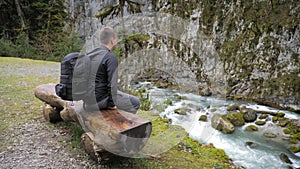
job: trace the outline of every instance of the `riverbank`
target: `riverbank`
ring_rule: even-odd
[[[150,158],[135,159],[121,158],[117,161],[101,166],[90,160],[88,156],[84,153],[80,143],[80,137],[83,131],[75,125],[67,123],[63,123],[51,124],[45,121],[42,115],[42,102],[35,98],[33,94],[34,89],[37,85],[45,83],[57,83],[59,78],[59,63],[14,58],[0,57],[0,107],[2,114],[0,118],[1,123],[0,128],[0,168],[100,168],[198,168],[236,168],[230,159],[223,150],[215,148],[212,144],[203,145],[189,138],[183,128],[170,124],[168,120],[162,119],[157,115],[147,112],[139,111],[138,113],[146,118],[151,118],[153,123],[153,135],[164,137],[171,142],[180,135],[182,139],[165,152]],[[152,143],[153,149],[163,143],[159,137],[153,137]],[[165,131],[176,131],[177,135],[161,135],[168,132]]]

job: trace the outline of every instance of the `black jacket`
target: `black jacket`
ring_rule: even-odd
[[[117,89],[118,69],[118,61],[115,55],[107,48],[103,46],[99,47],[101,48],[105,48],[109,51],[108,52],[103,58],[99,65],[96,76],[95,81],[95,92],[96,100],[99,104],[99,102],[104,102],[104,107],[103,107],[99,105],[99,109],[110,107],[114,107],[115,105],[114,101],[116,97],[117,93]],[[105,107],[105,101],[107,105]]]

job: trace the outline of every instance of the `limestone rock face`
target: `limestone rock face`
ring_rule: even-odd
[[[188,84],[195,86],[195,90],[204,89],[211,89],[207,94],[227,96],[239,96],[272,106],[294,110],[300,112],[300,92],[300,80],[299,76],[300,56],[300,18],[299,11],[300,5],[299,1],[280,1],[272,3],[268,1],[248,1],[242,2],[228,1],[221,3],[198,3],[194,1],[186,1],[184,6],[178,1],[159,0],[154,2],[143,0],[139,0],[141,13],[133,14],[127,6],[119,6],[122,12],[112,13],[105,12],[112,6],[117,6],[119,1],[113,0],[90,0],[86,1],[76,0],[67,0],[67,11],[71,16],[67,27],[78,32],[80,36],[89,38],[93,36],[98,28],[107,25],[114,27],[121,34],[120,38],[135,34],[148,34],[150,38],[145,45],[140,46],[136,45],[125,49],[127,54],[131,54],[146,48],[148,52],[155,49],[152,53],[137,53],[133,60],[139,60],[139,67],[132,66],[132,69],[124,70],[120,78],[121,86],[126,86],[140,69],[154,65],[163,70],[177,76],[178,83],[187,84],[186,89],[193,90]],[[104,18],[96,18],[99,14],[108,13]],[[92,48],[100,44],[96,42],[88,45]]]

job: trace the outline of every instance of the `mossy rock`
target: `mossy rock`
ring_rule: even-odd
[[[225,117],[220,114],[214,114],[212,118],[211,119],[211,123],[212,127],[218,130],[224,132],[222,133],[228,134],[233,133],[235,129],[234,125]]]
[[[184,96],[178,94],[174,94],[173,96],[180,100],[181,100],[188,99],[186,98],[188,97]]]
[[[207,116],[206,115],[202,115],[199,117],[199,121],[207,122]]]
[[[227,107],[227,111],[234,111],[239,110],[239,108],[240,104],[232,104]]]
[[[289,120],[290,119],[284,118],[279,118],[278,121],[279,122],[278,125],[282,127],[284,127],[288,124]]]
[[[272,122],[277,122],[278,121],[278,117],[274,116],[273,118],[272,116]]]
[[[257,118],[257,113],[254,111],[250,109],[243,109],[239,110],[243,113],[243,117],[246,123],[247,122],[254,122]]]
[[[259,119],[266,119],[268,116],[268,114],[261,114],[259,117]]]
[[[285,153],[281,153],[280,155],[280,159],[284,162],[287,163],[292,164],[292,163],[289,158]]]
[[[226,116],[227,119],[230,120],[231,123],[236,126],[243,126],[245,123],[245,121],[243,117],[243,114],[238,112],[229,112]]]
[[[210,111],[212,112],[216,112],[218,110],[215,108],[211,108]]]
[[[211,89],[207,87],[203,88],[198,90],[200,91],[198,92],[200,96],[211,96],[212,94]]]
[[[187,113],[191,112],[191,109],[187,108],[177,108],[179,109],[175,109],[174,112],[175,113],[181,115],[187,115]]]
[[[167,99],[167,101],[166,99],[164,103],[168,105],[172,105],[172,100],[171,99]]]
[[[289,142],[293,144],[297,144],[299,141],[299,140],[294,138],[290,138],[289,141]]]
[[[283,130],[284,134],[291,134],[291,130],[287,128],[286,128]]]
[[[266,124],[266,121],[258,120],[260,121],[256,121],[255,123],[256,125],[260,125],[261,126]]]
[[[246,131],[258,131],[258,127],[254,125],[250,125],[246,127]]]
[[[276,138],[278,136],[276,134],[268,132],[267,132],[263,134],[265,137],[270,138]]]
[[[282,112],[278,112],[276,115],[276,117],[284,117],[285,115],[286,114]]]
[[[292,138],[300,140],[300,132],[299,132],[295,134],[294,134],[291,136]]]
[[[294,152],[292,153],[296,153],[300,152],[300,147],[292,146],[288,149],[290,149],[290,151]]]
[[[259,146],[255,143],[251,141],[248,141],[244,144],[247,146],[251,148],[255,148]]]

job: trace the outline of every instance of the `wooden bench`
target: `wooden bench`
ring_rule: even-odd
[[[102,163],[106,162],[118,156],[123,156],[130,157],[138,155],[139,151],[144,147],[152,131],[152,125],[150,121],[142,118],[137,115],[120,110],[105,110],[90,112],[86,112],[82,107],[82,101],[69,101],[63,100],[55,94],[55,84],[43,84],[35,88],[35,96],[39,99],[44,102],[43,113],[46,120],[50,122],[57,122],[62,120],[68,122],[74,122],[80,126],[86,132],[82,136],[83,147],[93,160]]]

